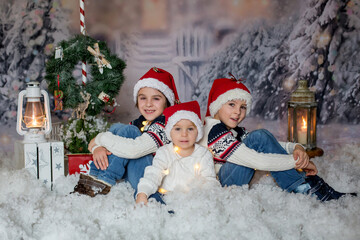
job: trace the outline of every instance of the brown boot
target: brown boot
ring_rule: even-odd
[[[87,195],[91,197],[95,197],[98,193],[99,194],[105,195],[109,193],[111,189],[111,186],[102,181],[97,179],[94,177],[87,175],[81,174],[80,177],[78,184],[74,187],[74,192],[81,194]]]
[[[77,184],[74,188],[74,191],[72,192],[70,192],[70,194],[77,193],[81,194],[85,194],[86,189],[85,188],[84,184],[83,186],[83,181],[79,181],[82,179],[85,179],[86,177],[86,175],[80,174],[80,176],[79,180]]]

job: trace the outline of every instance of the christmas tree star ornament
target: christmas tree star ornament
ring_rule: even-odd
[[[109,61],[104,58],[105,56],[102,54],[101,54],[98,43],[95,43],[94,45],[94,49],[89,46],[88,46],[87,50],[95,57],[95,60],[98,65],[99,70],[102,75],[103,71],[103,67],[108,67],[106,68],[112,69],[112,66],[111,66]]]

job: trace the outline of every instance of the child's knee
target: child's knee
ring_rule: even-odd
[[[116,124],[112,124],[109,129],[109,131],[113,133],[113,134],[117,134],[117,132],[121,130],[124,126],[126,126],[125,124],[119,123],[114,123]]]
[[[115,123],[117,124],[113,124],[110,128],[109,131],[116,135],[124,137],[127,137],[134,138],[141,135],[141,133],[139,129],[136,126],[124,124],[119,123]]]
[[[268,137],[270,133],[270,132],[265,129],[257,129],[259,130],[255,130],[249,133],[250,134],[246,137],[248,138],[256,140],[261,139],[265,137]]]

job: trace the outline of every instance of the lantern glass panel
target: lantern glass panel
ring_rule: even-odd
[[[45,117],[43,105],[40,101],[37,101],[33,102],[27,102],[26,104],[24,116],[24,122],[27,128],[42,128],[44,125],[45,121]]]
[[[293,142],[295,142],[294,129],[294,107],[293,107],[289,105],[288,108],[288,141]]]
[[[310,116],[311,118],[309,122],[311,123],[310,134],[310,148],[312,148],[316,147],[316,114],[317,116],[316,109],[317,111],[316,106],[313,106],[310,110]]]

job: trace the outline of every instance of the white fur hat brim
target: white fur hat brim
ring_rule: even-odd
[[[246,102],[247,106],[247,114],[249,114],[251,107],[252,102],[252,98],[251,94],[244,90],[240,89],[232,89],[220,95],[216,100],[211,103],[209,107],[210,114],[213,118],[218,111],[219,111],[223,104],[224,104],[229,101],[238,99],[243,100]]]
[[[203,126],[202,121],[201,121],[196,113],[190,111],[180,110],[173,114],[168,120],[166,124],[165,131],[167,136],[170,141],[172,141],[170,134],[171,130],[176,123],[183,119],[185,119],[189,120],[194,123],[197,129],[198,133],[196,140],[196,142],[197,142],[202,139],[203,135]]]
[[[160,81],[154,78],[144,78],[137,82],[134,87],[133,98],[134,96],[134,101],[136,104],[137,100],[137,96],[140,89],[146,87],[150,87],[156,89],[162,93],[167,99],[171,105],[171,106],[174,105],[175,100],[175,96],[174,93],[167,85]]]

